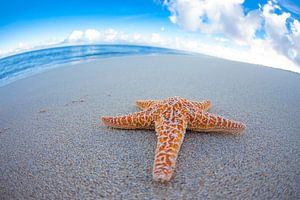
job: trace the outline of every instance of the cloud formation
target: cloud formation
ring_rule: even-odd
[[[255,36],[255,30],[259,28],[261,21],[258,11],[250,11],[246,16],[244,13],[241,5],[243,2],[243,0],[228,0],[224,1],[214,0],[171,0],[169,1],[165,1],[163,5],[167,6],[171,14],[169,18],[172,23],[177,24],[181,27],[187,30],[192,31],[200,31],[204,33],[210,34],[221,33],[225,36],[238,42],[242,43],[251,41]]]
[[[101,30],[92,29],[82,30],[75,30],[71,32],[69,36],[62,42],[65,43],[71,44],[86,43],[108,43],[112,42],[121,43],[130,42],[128,43],[135,42],[146,42],[145,39],[145,35],[143,38],[142,35],[137,33],[131,34],[126,33],[122,31],[118,31],[114,29],[110,28],[109,29]],[[154,40],[157,40],[157,36],[154,35]]]
[[[291,17],[291,14],[287,12],[283,12],[280,6],[274,1],[268,1],[268,3],[255,10],[245,13],[242,5],[245,0],[229,0],[225,1],[213,0],[165,0],[164,2],[171,14],[169,18],[171,22],[178,25],[186,30],[195,32],[198,31],[205,34],[217,35],[221,35],[224,39],[228,39],[238,45],[248,47],[250,52],[255,49],[258,51],[265,50],[274,51],[281,55],[285,56],[299,66],[300,66],[300,30],[299,21]],[[260,35],[256,34],[260,31],[260,32],[264,33]]]
[[[293,61],[300,66],[300,30],[299,21],[291,18],[291,14],[283,11],[280,15],[275,13],[276,7],[280,10],[280,6],[276,6],[271,2],[269,0],[268,4],[264,5],[261,10],[264,21],[264,27],[266,34],[266,42],[269,42],[272,47],[278,52],[283,55],[284,55]],[[287,22],[290,18],[291,22]],[[290,31],[289,28],[287,28],[290,27]]]
[[[108,28],[110,29],[102,30],[100,31],[95,29],[79,30],[75,30],[71,32],[69,36],[65,39],[63,43],[73,44],[84,43],[125,43],[142,44],[153,45],[162,46],[167,45],[165,39],[161,37],[161,35],[157,33],[146,34],[132,33],[131,34],[120,31],[114,30],[116,29]]]

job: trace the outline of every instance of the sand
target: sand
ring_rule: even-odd
[[[86,199],[90,198],[105,199],[193,199],[199,198],[254,199],[300,199],[300,169],[300,74],[236,62],[228,61],[207,56],[159,56],[155,55],[102,59],[88,63],[65,66],[26,78],[0,88],[0,199]],[[243,135],[235,136],[224,134],[187,132],[186,136],[179,155],[174,177],[169,183],[159,183],[152,181],[152,167],[156,142],[155,132],[144,130],[119,130],[107,128],[100,123],[99,117],[103,115],[113,115],[130,113],[139,110],[133,105],[136,99],[153,99],[170,97],[175,95],[195,100],[211,99],[213,103],[210,112],[246,123],[247,129]]]

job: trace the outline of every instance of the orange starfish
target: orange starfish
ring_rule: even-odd
[[[155,129],[158,139],[155,156],[153,171],[153,179],[157,181],[169,181],[171,178],[174,171],[177,157],[187,129],[189,130],[203,132],[226,132],[237,133],[245,129],[245,125],[242,123],[234,121],[206,112],[210,107],[211,103],[209,100],[200,102],[192,101],[178,97],[173,97],[163,100],[141,100],[136,102],[136,104],[142,111],[123,116],[113,117],[102,117],[102,120],[105,125],[115,128],[128,129]]]

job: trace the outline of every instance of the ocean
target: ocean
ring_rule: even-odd
[[[74,46],[60,47],[38,50],[22,53],[6,57],[0,59],[0,86],[3,86],[20,79],[26,77],[42,72],[46,70],[65,65],[66,64],[74,64],[82,62],[86,62],[97,59],[104,58],[124,56],[137,55],[169,54],[186,54],[180,51],[170,49],[155,47],[146,46],[124,45],[82,45],[80,46]]]

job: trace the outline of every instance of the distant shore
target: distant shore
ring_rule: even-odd
[[[68,65],[16,81],[0,88],[0,199],[56,199],[75,198],[118,199],[151,198],[155,199],[206,198],[232,198],[245,199],[255,197],[259,199],[299,199],[300,163],[300,75],[296,73],[215,58],[209,56],[181,55],[152,55],[101,59],[87,63]],[[195,100],[211,99],[212,105],[210,112],[244,122],[248,129],[240,136],[188,132],[180,152],[174,176],[170,183],[162,184],[154,182],[151,174],[156,142],[155,132],[147,130],[120,130],[110,129],[102,125],[99,120],[100,116],[130,113],[138,110],[134,105],[134,101],[140,99],[162,99],[171,96],[179,96]]]

